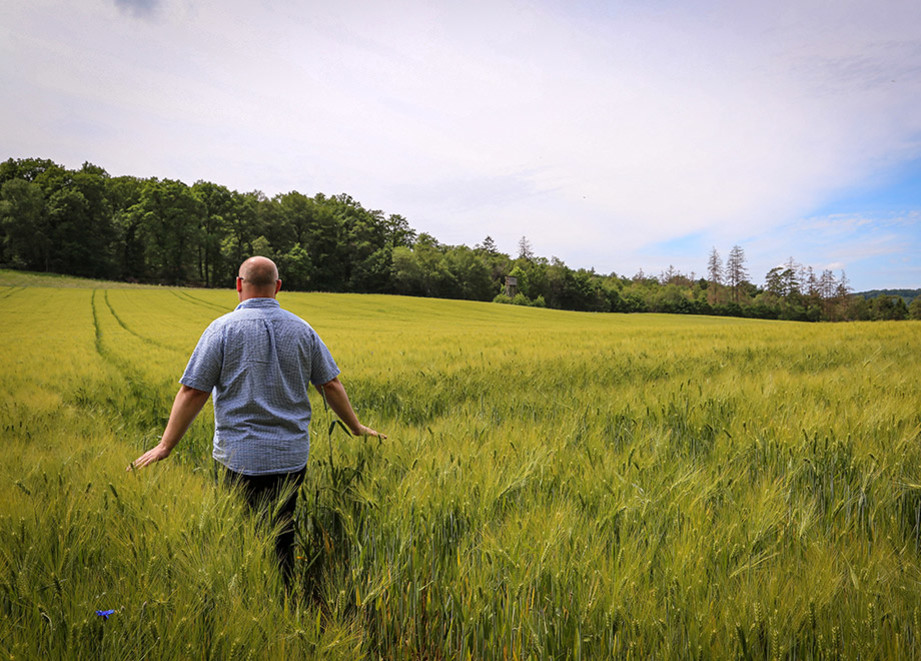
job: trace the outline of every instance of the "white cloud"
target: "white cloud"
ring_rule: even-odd
[[[147,17],[152,15],[157,11],[160,4],[160,0],[114,0],[116,6],[125,11],[138,17]]]

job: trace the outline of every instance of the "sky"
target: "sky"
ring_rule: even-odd
[[[476,245],[491,235],[501,251],[516,256],[523,235],[535,254],[602,273],[657,275],[668,268],[703,276],[713,248],[725,259],[733,246],[743,247],[751,281],[762,285],[768,269],[792,259],[818,270],[844,271],[853,289],[921,288],[921,3],[916,0],[463,0],[309,0],[4,0],[0,11],[0,159],[42,157],[75,169],[87,160],[116,175],[210,181],[241,191],[348,194],[367,208],[404,216],[412,227],[447,244]]]

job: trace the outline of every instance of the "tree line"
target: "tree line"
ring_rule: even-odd
[[[294,191],[269,198],[259,191],[241,192],[202,180],[189,185],[177,180],[112,175],[90,162],[73,171],[44,158],[9,159],[0,164],[0,263],[10,268],[134,282],[211,287],[231,287],[239,265],[248,255],[262,254],[276,260],[287,289],[396,294],[478,300],[575,310],[609,312],[665,312],[811,320],[884,319],[921,318],[921,302],[910,310],[901,297],[882,295],[869,301],[851,294],[844,274],[837,278],[827,270],[819,274],[791,260],[769,272],[762,287],[750,282],[742,249],[734,245],[724,264],[715,248],[709,256],[707,277],[687,276],[670,268],[657,276],[600,274],[591,269],[572,269],[556,258],[536,257],[523,236],[516,257],[501,252],[489,236],[474,247],[442,244],[430,234],[416,232],[402,215],[367,209],[347,194],[306,196]],[[508,289],[509,275],[517,285]]]

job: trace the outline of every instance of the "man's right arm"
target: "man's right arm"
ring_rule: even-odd
[[[203,391],[192,388],[182,384],[176,396],[166,428],[158,445],[149,450],[131,464],[127,470],[134,468],[141,468],[166,458],[181,439],[210,396],[210,392]]]
[[[387,436],[360,423],[351,405],[345,388],[338,378],[334,379],[324,384],[315,386],[328,405],[355,436],[376,436],[382,438]]]

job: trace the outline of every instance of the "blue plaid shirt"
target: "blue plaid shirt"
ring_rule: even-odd
[[[213,458],[233,471],[249,475],[258,475],[297,471],[306,465],[309,453],[309,427],[311,412],[308,390],[310,384],[319,385],[333,380],[340,372],[330,353],[317,334],[307,323],[295,315],[280,308],[278,301],[272,298],[251,298],[239,304],[236,309],[212,322],[202,335],[179,382],[197,390],[213,392],[215,423]]]

